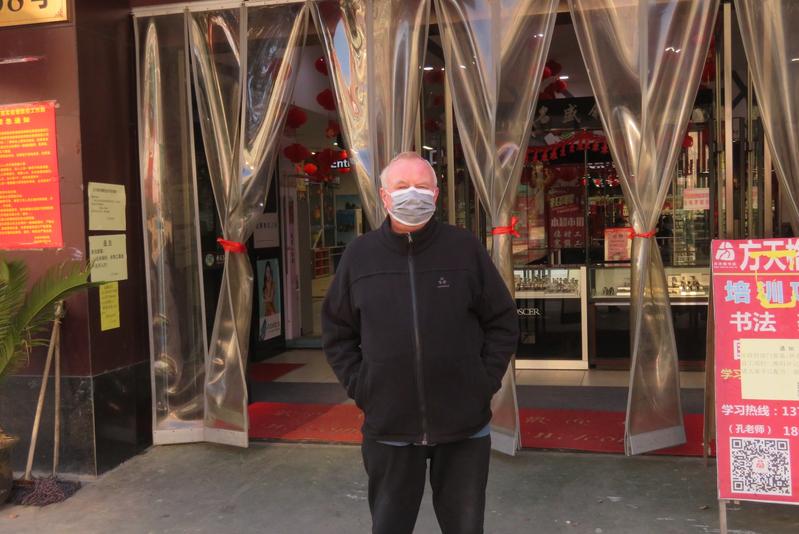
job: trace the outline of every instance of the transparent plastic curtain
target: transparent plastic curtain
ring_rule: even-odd
[[[757,101],[771,153],[784,196],[790,208],[794,221],[799,221],[799,39],[796,34],[799,29],[799,2],[792,0],[736,0],[735,5],[744,47],[752,74]]]
[[[620,176],[634,234],[631,279],[631,348],[632,360],[626,421],[625,448],[627,454],[637,454],[683,443],[685,436],[681,409],[678,361],[669,299],[661,256],[652,236],[669,189],[677,158],[695,99],[718,9],[718,0],[569,0],[574,26],[615,164]]]
[[[435,0],[445,58],[445,63],[461,145],[475,189],[494,227],[508,227],[530,136],[534,107],[551,40],[559,0]],[[519,435],[518,412],[512,364],[503,380],[502,387],[493,400],[492,440],[495,448],[513,455],[518,447]],[[492,236],[492,257],[510,291],[514,291],[511,241],[513,236],[507,231]]]
[[[306,32],[307,11],[303,3],[281,5],[192,13],[190,17],[190,39],[194,68],[194,83],[203,140],[211,182],[224,235],[225,261],[223,279],[209,349],[205,390],[205,415],[206,437],[243,446],[247,443],[247,401],[245,371],[249,348],[253,287],[253,274],[249,258],[242,246],[252,235],[258,217],[263,211],[274,166],[277,145],[296,80],[300,50]]]
[[[153,392],[153,426],[155,443],[198,440],[202,435],[205,336],[199,261],[199,243],[196,230],[196,205],[190,136],[191,122],[187,100],[188,75],[184,14],[135,19],[137,53],[140,139],[140,173],[145,245]]]
[[[396,154],[412,149],[421,85],[421,76],[428,31],[429,0],[324,0],[310,3],[323,46],[331,78],[344,137],[354,169],[364,210],[372,228],[379,227],[386,215],[379,194],[379,173]]]

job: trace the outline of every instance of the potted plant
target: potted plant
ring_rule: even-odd
[[[15,370],[25,365],[33,347],[47,344],[48,340],[44,338],[53,320],[57,303],[73,292],[89,286],[89,269],[84,262],[72,261],[51,267],[28,289],[28,267],[23,261],[6,261],[0,257],[0,388],[4,378]],[[0,425],[0,505],[8,499],[13,482],[10,460],[10,451],[19,439],[6,434]]]

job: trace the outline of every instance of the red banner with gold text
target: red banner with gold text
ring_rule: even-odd
[[[55,102],[49,101],[0,106],[0,250],[58,248],[63,247],[60,202],[59,177],[56,141]]]

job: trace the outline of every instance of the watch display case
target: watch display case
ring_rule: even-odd
[[[673,299],[683,300],[684,299],[707,300],[709,294],[710,276],[709,267],[665,267],[669,296]],[[630,279],[631,273],[629,264],[621,266],[601,266],[592,268],[590,277],[591,294],[592,300],[621,299],[629,299],[631,292],[631,284]]]
[[[587,272],[585,267],[563,267],[559,268],[537,267],[514,268],[516,303],[520,329],[520,337],[517,355],[517,368],[526,369],[588,369],[587,308]]]
[[[514,268],[514,285],[517,299],[524,298],[581,298],[581,284],[584,268],[526,268]]]
[[[589,342],[591,363],[604,368],[625,368],[629,367],[630,349],[630,281],[631,271],[629,265],[593,267],[590,272],[591,304],[589,308],[590,337]],[[665,267],[678,355],[682,367],[686,369],[701,368],[705,353],[710,272],[708,267],[677,267]]]

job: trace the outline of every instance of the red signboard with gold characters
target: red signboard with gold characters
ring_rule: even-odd
[[[720,499],[765,501],[792,504],[799,502],[799,239],[782,238],[738,241],[714,241],[712,247],[715,338],[715,366],[718,486]]]
[[[55,102],[49,101],[0,106],[0,250],[58,248],[63,246],[60,203],[59,178],[56,143]]]

